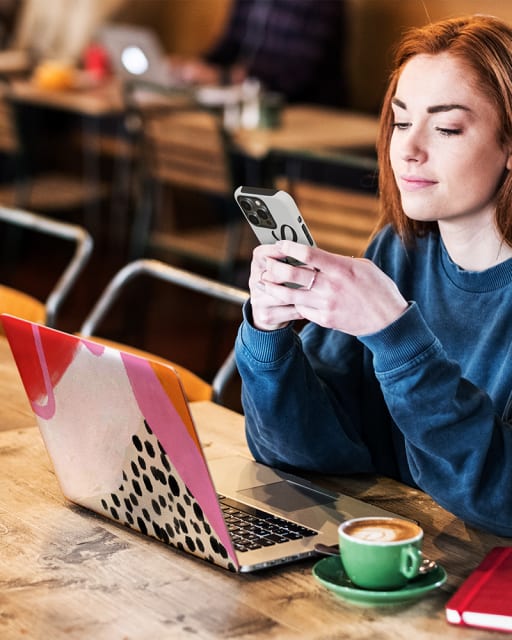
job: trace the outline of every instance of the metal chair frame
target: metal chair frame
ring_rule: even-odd
[[[140,259],[129,263],[116,273],[102,293],[80,328],[79,334],[85,337],[93,337],[101,323],[114,303],[119,297],[129,282],[140,276],[150,276],[205,295],[214,299],[235,304],[242,306],[249,297],[249,293],[241,289],[173,266],[154,259]],[[220,405],[224,398],[224,393],[228,383],[236,371],[234,352],[232,349],[212,380],[212,400]]]
[[[46,324],[51,327],[55,327],[57,316],[62,304],[77,280],[88,261],[93,249],[93,240],[90,234],[81,226],[56,220],[37,214],[23,210],[5,207],[0,207],[0,220],[9,224],[47,235],[75,242],[75,250],[66,267],[51,290],[44,303],[46,311]]]

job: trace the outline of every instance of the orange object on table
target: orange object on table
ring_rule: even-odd
[[[33,76],[34,83],[40,88],[52,90],[64,90],[73,87],[75,80],[75,70],[72,64],[65,61],[55,60],[45,60],[38,65],[35,70]]]

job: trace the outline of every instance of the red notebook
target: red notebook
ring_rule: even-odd
[[[512,547],[495,547],[487,555],[481,563],[465,581],[446,604],[446,618],[451,624],[466,625],[512,632]]]

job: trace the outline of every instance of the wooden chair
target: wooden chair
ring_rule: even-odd
[[[166,282],[184,289],[197,292],[214,301],[231,304],[240,309],[249,296],[248,292],[243,290],[170,265],[157,260],[142,259],[126,264],[111,280],[84,321],[79,331],[80,336],[91,337],[96,341],[170,364],[176,368],[181,377],[189,401],[212,400],[220,404],[224,402],[227,386],[236,371],[233,351],[231,351],[209,383],[187,368],[169,360],[146,351],[98,336],[98,331],[115,302],[122,294],[126,294],[128,284],[137,278],[148,277]]]
[[[274,160],[274,179],[276,187],[288,191],[296,201],[318,246],[328,251],[356,256],[362,255],[378,220],[378,201],[376,193],[376,163],[373,159],[353,156],[310,154],[293,153],[288,155],[279,154]]]
[[[140,184],[139,201],[133,226],[132,243],[132,257],[140,257],[146,252],[185,260],[188,264],[203,265],[217,269],[220,279],[230,281],[236,262],[249,260],[255,243],[252,234],[244,223],[233,199],[234,188],[232,158],[229,138],[216,114],[198,107],[187,94],[165,89],[145,82],[128,84],[126,97],[128,115],[140,124],[139,168]]]
[[[72,241],[75,245],[75,249],[64,270],[44,301],[40,300],[29,293],[21,291],[6,285],[0,285],[0,312],[15,315],[33,321],[46,324],[52,327],[56,326],[58,313],[63,303],[88,261],[93,248],[93,242],[89,233],[79,226],[58,221],[30,212],[0,206],[0,222],[13,229],[30,231],[45,236],[60,238],[65,241]]]
[[[0,151],[5,157],[9,157],[12,168],[12,179],[0,184],[0,205],[20,208],[43,214],[57,213],[65,215],[67,212],[99,206],[109,193],[107,185],[98,181],[95,185],[84,179],[80,172],[63,169],[49,171],[37,166],[36,157],[39,153],[41,146],[48,146],[40,143],[41,132],[36,130],[26,130],[26,118],[20,117],[18,107],[14,104],[8,84],[0,82]]]

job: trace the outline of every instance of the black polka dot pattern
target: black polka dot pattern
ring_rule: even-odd
[[[232,571],[236,569],[225,548],[215,534],[201,507],[173,467],[168,457],[146,422],[144,422],[144,429],[132,437],[132,445],[127,453],[123,473],[123,481],[116,492],[97,497],[97,511],[144,534],[152,536],[181,550],[185,550],[210,562],[224,567]]]

